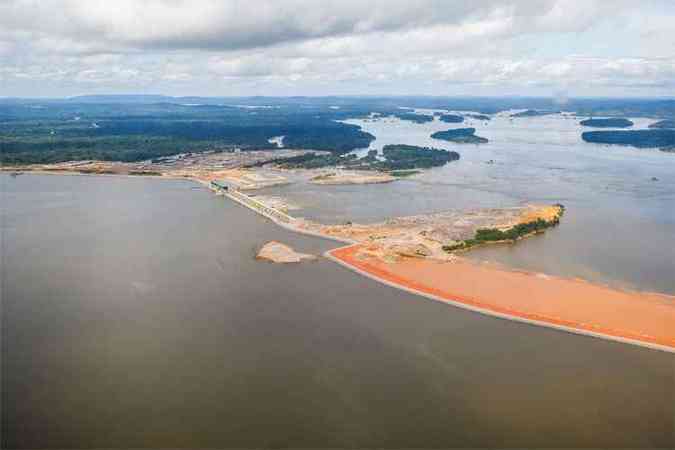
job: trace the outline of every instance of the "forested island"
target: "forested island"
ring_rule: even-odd
[[[410,145],[397,144],[395,145],[385,145],[382,150],[386,161],[379,161],[373,164],[374,168],[381,170],[404,170],[430,168],[444,165],[451,161],[459,160],[461,156],[457,152],[427,147],[422,147]]]
[[[588,127],[605,128],[625,128],[633,126],[634,124],[633,122],[627,119],[623,118],[601,118],[597,119],[592,118],[580,121],[580,125]]]
[[[641,148],[663,148],[675,145],[675,130],[669,129],[646,129],[644,130],[614,130],[592,131],[582,133],[582,139],[587,142],[605,144],[626,145]]]
[[[399,144],[390,144],[383,147],[382,152],[384,159],[377,158],[377,150],[370,150],[367,155],[360,158],[353,154],[340,156],[311,153],[287,158],[281,158],[263,162],[267,164],[272,164],[283,169],[314,169],[332,167],[342,167],[354,170],[403,171],[441,166],[453,161],[460,159],[459,153],[440,149]],[[262,165],[263,163],[256,163],[256,167]]]
[[[487,143],[489,139],[475,135],[476,128],[460,128],[458,129],[452,129],[444,131],[440,131],[432,134],[431,137],[435,139],[443,140],[456,143],[467,143],[474,144]]]
[[[667,120],[662,120],[655,123],[649,125],[649,128],[662,129],[675,129],[675,119],[665,119]]]
[[[420,124],[434,121],[432,115],[419,114],[411,112],[404,112],[402,113],[398,113],[392,114],[399,119]]]
[[[446,123],[461,123],[464,121],[464,117],[459,115],[449,114],[442,114],[439,116],[439,120]]]

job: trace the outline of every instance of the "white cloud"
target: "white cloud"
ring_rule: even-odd
[[[641,3],[618,0],[416,0],[324,0],[320,2],[305,0],[145,0],[6,0],[0,4],[1,95],[32,95],[32,84],[40,83],[40,91],[56,95],[86,92],[94,87],[116,91],[141,87],[167,93],[256,94],[292,93],[296,94],[369,93],[450,93],[505,92],[528,93],[569,87],[601,95],[631,92],[653,95],[671,94],[675,77],[675,33],[670,29],[675,18],[675,5],[667,0],[650,0]]]

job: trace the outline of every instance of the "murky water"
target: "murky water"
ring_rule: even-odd
[[[389,118],[376,121],[352,120],[377,137],[370,148],[381,149],[383,145],[400,143],[458,150],[462,160],[426,172],[420,176],[389,184],[361,186],[320,186],[297,184],[266,191],[287,197],[303,208],[293,213],[329,223],[351,221],[373,222],[392,216],[416,214],[445,210],[511,206],[527,202],[563,204],[568,208],[561,226],[543,236],[528,240],[510,248],[494,247],[481,249],[469,254],[476,259],[495,261],[515,267],[629,287],[675,294],[675,155],[659,151],[590,144],[581,141],[581,133],[589,129],[578,125],[579,119],[569,116],[554,115],[532,118],[497,117],[487,123],[469,119],[465,124],[448,124],[437,121],[421,125]],[[430,139],[434,131],[468,126],[477,128],[476,134],[488,138],[491,142],[481,145],[461,145]],[[634,128],[644,128],[654,120],[636,118]]]
[[[276,265],[254,261],[255,248],[274,238],[305,252],[318,253],[336,244],[284,231],[245,209],[186,182],[110,177],[24,175],[13,179],[2,174],[0,181],[2,257],[1,316],[2,448],[52,448],[409,447],[674,447],[675,358],[669,354],[496,319],[425,300],[360,277],[326,260],[298,265]]]

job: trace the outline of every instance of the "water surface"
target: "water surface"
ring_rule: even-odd
[[[579,118],[563,115],[511,119],[503,114],[487,122],[470,119],[462,124],[448,124],[437,121],[421,124],[389,118],[378,120],[351,120],[378,138],[369,147],[378,150],[387,144],[407,144],[443,148],[460,152],[461,159],[413,178],[389,184],[360,186],[316,186],[302,183],[269,190],[288,198],[303,209],[293,213],[328,223],[352,221],[373,222],[394,216],[488,207],[507,207],[528,203],[562,203],[568,208],[561,226],[541,237],[528,240],[508,249],[492,247],[469,253],[474,258],[499,262],[514,267],[611,284],[617,286],[675,294],[675,155],[656,150],[592,144],[581,141],[581,133],[590,128],[579,126]],[[469,126],[477,128],[476,134],[488,138],[491,142],[479,145],[455,144],[430,138],[435,131]],[[634,117],[635,128],[644,128],[654,120]]]
[[[255,248],[274,238],[305,252],[320,253],[336,244],[284,231],[249,211],[188,182],[110,177],[24,175],[13,179],[3,174],[0,178],[2,255],[1,318],[2,448],[52,448],[407,447],[674,447],[675,358],[670,354],[495,319],[425,300],[365,279],[326,260],[298,265],[277,265],[254,261]]]

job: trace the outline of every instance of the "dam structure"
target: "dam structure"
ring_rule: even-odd
[[[270,207],[224,182],[218,181],[211,181],[208,186],[218,194],[221,194],[267,218],[282,227],[295,232],[324,239],[330,240],[344,244],[355,244],[356,242],[352,240],[335,236],[330,236],[297,226],[303,219],[295,218],[277,209]]]
[[[277,223],[279,223],[287,225],[293,222],[293,218],[287,214],[274,208],[270,207],[248,195],[222,182],[216,181],[211,181],[210,186],[213,190],[224,195],[237,202],[253,210]]]

